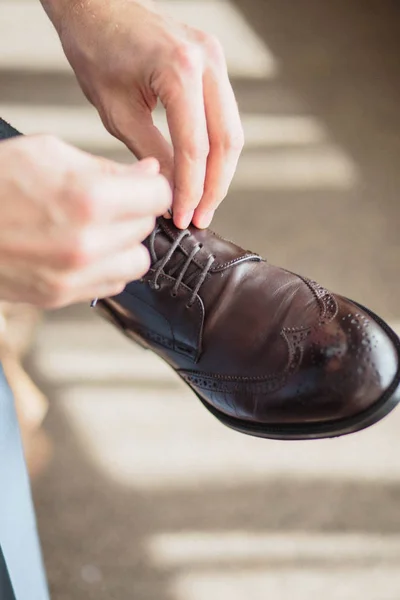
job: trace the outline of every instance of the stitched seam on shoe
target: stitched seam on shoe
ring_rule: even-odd
[[[244,252],[242,255],[224,263],[216,263],[216,267],[214,269],[210,269],[210,272],[217,272],[221,270],[225,269],[233,265],[238,262],[243,261],[251,257],[258,258],[262,260],[258,255],[251,253],[247,251],[242,251]],[[172,231],[167,223],[163,222],[161,226],[174,238],[175,236],[174,232]],[[195,256],[192,262],[200,268],[204,267],[197,259]],[[184,245],[184,241],[178,246],[187,254],[188,252]],[[214,236],[218,237],[220,240],[225,241],[223,238],[212,232]]]
[[[238,263],[247,261],[262,262],[267,262],[258,255],[250,253],[247,253],[243,255],[225,263],[219,263],[215,268],[211,268],[210,273],[219,272],[228,268],[233,265]]]
[[[305,283],[312,293],[317,301],[320,312],[319,325],[322,325],[328,313],[329,318],[328,322],[332,321],[338,313],[338,305],[336,299],[332,293],[323,286],[319,284],[315,281],[303,276],[294,274],[299,278]],[[329,317],[329,309],[326,298],[333,303],[334,307],[334,313]],[[324,291],[324,293],[321,297],[318,293],[317,288]]]
[[[300,361],[293,365],[293,361],[297,352],[303,353],[303,344],[306,338],[311,334],[312,330],[323,324],[323,319],[327,313],[326,305],[321,298],[327,297],[332,300],[335,306],[335,313],[329,317],[329,321],[333,319],[337,313],[338,308],[336,298],[321,286],[320,287],[327,292],[324,296],[319,297],[316,290],[313,288],[313,284],[320,285],[310,280],[306,280],[302,277],[299,278],[309,287],[317,301],[319,307],[320,313],[318,325],[310,327],[288,327],[283,329],[280,334],[285,340],[288,346],[289,356],[287,364],[282,372],[277,375],[263,376],[245,377],[204,373],[193,372],[189,376],[199,380],[202,378],[210,380],[235,384],[259,384],[276,382],[276,385],[284,386],[287,380],[288,376],[297,371]],[[301,338],[297,344],[294,340],[289,338],[298,334]],[[195,384],[204,389],[214,389],[207,386],[202,386]]]
[[[293,365],[292,369],[286,368],[281,374],[272,376],[262,377],[246,377],[201,373],[194,371],[182,370],[178,371],[182,378],[193,384],[196,387],[213,392],[231,393],[231,391],[245,393],[249,391],[254,392],[254,387],[257,387],[256,392],[269,393],[275,392],[284,386],[291,371],[296,372],[302,356],[302,349],[298,345],[294,350],[294,354],[299,353],[298,361]],[[208,380],[212,385],[207,385],[203,383]]]
[[[227,382],[257,383],[269,382],[280,378],[286,375],[286,372],[290,370],[286,367],[280,374],[276,375],[259,376],[255,376],[247,377],[248,376],[221,375],[217,373],[203,372],[183,370],[179,371],[181,373],[186,373],[194,377]]]
[[[229,393],[233,392],[238,393],[259,392],[257,393],[274,392],[281,388],[285,383],[286,379],[284,375],[278,376],[260,381],[256,379],[224,379],[207,377],[197,372],[178,371],[179,375],[190,384],[197,388],[206,390],[210,392],[219,393]],[[204,381],[209,381],[210,385],[205,384]]]

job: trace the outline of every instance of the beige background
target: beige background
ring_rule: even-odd
[[[345,439],[311,443],[282,443],[248,438],[227,430],[212,419],[168,369],[154,357],[132,346],[83,306],[48,314],[29,360],[30,370],[52,400],[46,428],[55,442],[55,458],[33,489],[53,600],[162,600],[257,599],[396,600],[400,597],[400,411],[367,431]],[[400,329],[399,238],[400,146],[399,9],[393,1],[320,2],[316,0],[231,0],[161,2],[171,14],[217,33],[225,45],[230,71],[242,113],[247,143],[231,192],[215,221],[214,228],[276,263],[311,276],[331,288],[366,304]],[[25,132],[50,131],[92,152],[130,161],[129,153],[103,131],[98,119],[81,94],[42,11],[35,0],[0,0],[0,114]],[[162,114],[156,115],[161,128],[166,129]]]

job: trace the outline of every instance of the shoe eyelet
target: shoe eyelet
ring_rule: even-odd
[[[158,291],[160,288],[161,287],[160,284],[151,282],[149,282],[150,287],[154,290]]]
[[[176,293],[178,292],[171,292],[171,297],[176,298],[178,294]]]

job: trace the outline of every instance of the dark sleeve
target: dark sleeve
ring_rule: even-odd
[[[7,123],[7,122],[0,118],[0,140],[9,138],[21,135],[17,130]]]

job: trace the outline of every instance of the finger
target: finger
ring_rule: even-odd
[[[238,160],[243,146],[243,131],[238,108],[225,66],[221,64],[219,68],[214,67],[208,69],[204,77],[204,95],[208,132],[210,143],[210,150],[207,163],[207,170],[204,191],[203,195],[194,215],[193,222],[198,228],[205,228],[210,225],[214,212],[225,197],[227,193],[237,167]]]
[[[71,238],[70,232],[59,238],[56,252],[54,252],[54,240],[52,253],[49,245],[46,253],[52,257],[46,263],[60,269],[79,267],[90,264],[103,258],[114,254],[125,249],[131,248],[144,241],[155,227],[155,217],[146,217],[114,223],[107,226],[94,227],[78,234],[76,239]],[[43,253],[47,248],[42,248]]]
[[[115,175],[130,174],[128,173],[139,172],[149,175],[154,175],[160,173],[160,164],[156,157],[150,153],[145,155],[142,161],[142,156],[138,156],[139,160],[131,164],[121,163],[104,158],[104,157],[93,155],[69,145],[49,135],[52,144],[54,145],[57,151],[61,150],[66,155],[64,159],[68,159],[68,164],[70,169],[75,169],[79,172],[91,173],[100,171],[104,174]]]
[[[108,225],[101,224],[76,233],[68,226],[65,231],[55,230],[53,235],[44,237],[41,229],[29,236],[27,231],[22,230],[9,237],[10,242],[0,249],[13,256],[13,261],[24,260],[24,264],[34,266],[39,263],[49,268],[61,269],[74,268],[89,264],[102,258],[136,245],[144,241],[154,228],[155,224],[155,217],[150,216],[114,222]],[[26,245],[29,237],[29,246]]]
[[[147,249],[141,244],[137,244],[134,248],[117,253],[87,268],[75,273],[73,277],[76,287],[80,287],[86,285],[91,287],[107,284],[113,284],[123,281],[127,283],[143,276],[150,269],[150,258]]]
[[[143,245],[139,244],[133,249],[119,253],[85,269],[65,276],[60,286],[61,293],[49,300],[54,307],[82,301],[89,301],[95,298],[102,298],[120,293],[128,283],[142,277],[148,270],[150,266],[150,259],[148,251]]]
[[[140,160],[132,164],[120,163],[98,156],[86,152],[66,143],[60,139],[51,135],[38,135],[34,136],[28,136],[23,140],[31,150],[37,160],[48,160],[48,156],[56,157],[72,177],[77,177],[83,173],[87,174],[100,172],[104,175],[120,175],[139,172],[156,175],[160,170],[160,165],[156,158],[150,154],[145,160]]]
[[[147,175],[155,175],[160,173],[160,164],[158,160],[153,157],[149,157],[139,161],[133,165],[133,169],[134,169]]]
[[[103,157],[92,154],[65,143],[51,136],[45,136],[45,142],[49,138],[48,144],[54,145],[53,156],[58,154],[60,159],[73,177],[83,173],[87,175],[93,173],[105,175],[120,175],[131,172],[132,168],[136,167],[137,163],[133,164],[120,163]]]
[[[149,175],[142,173],[129,171],[131,172],[112,176],[108,175],[86,178],[86,181],[80,182],[80,189],[73,190],[72,197],[76,202],[71,201],[70,208],[78,220],[85,218],[91,222],[108,222],[112,220],[117,221],[131,217],[158,216],[167,211],[173,201],[170,187],[166,179],[161,175]]]
[[[160,89],[160,99],[165,108],[174,151],[174,184],[173,215],[176,226],[180,228],[185,228],[190,224],[194,211],[197,207],[203,194],[207,160],[209,145],[203,95],[203,64],[201,56],[197,51],[190,46],[184,46],[179,51],[175,72],[166,80],[165,87]]]
[[[132,248],[143,242],[153,230],[155,226],[155,217],[144,217],[144,218],[114,223],[107,227],[103,228],[98,228],[93,232],[93,236],[92,247],[89,239],[89,254],[101,258],[122,250]]]
[[[87,288],[83,290],[79,290],[79,294],[75,292],[65,296],[66,295],[41,298],[31,302],[33,304],[40,308],[48,310],[58,309],[78,303],[88,303],[92,302],[94,298],[98,299],[109,298],[122,293],[126,286],[126,282],[118,282],[111,284],[101,284],[92,288]]]

